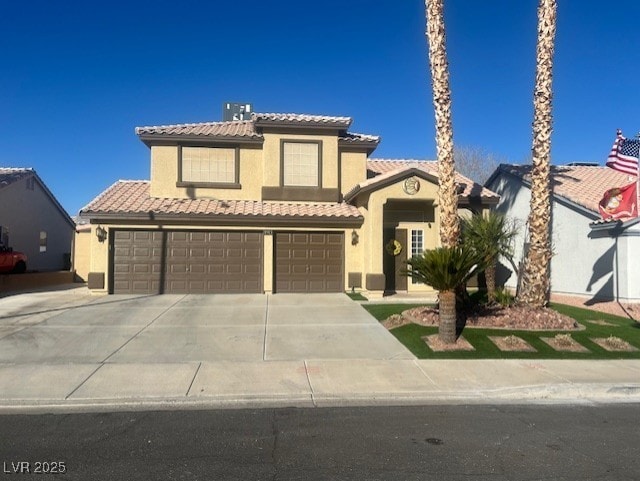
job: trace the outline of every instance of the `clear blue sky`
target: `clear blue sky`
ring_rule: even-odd
[[[188,1],[119,2],[35,1],[2,3],[0,27],[0,166],[34,167],[71,216],[117,179],[149,179],[149,151],[133,133],[136,126],[220,120],[223,101],[251,101],[257,111],[353,116],[352,131],[382,136],[375,158],[435,158],[433,115],[424,30],[424,3],[420,0],[364,0],[195,2]],[[452,87],[455,144],[481,148],[511,163],[527,162],[530,154],[537,0],[446,0],[445,18]],[[554,82],[553,162],[588,161],[604,162],[618,127],[630,137],[638,132],[640,65],[639,0],[622,0],[608,5],[592,0],[559,0]]]

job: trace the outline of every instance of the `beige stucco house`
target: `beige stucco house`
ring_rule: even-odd
[[[85,259],[89,288],[97,292],[122,293],[294,292],[341,292],[352,288],[365,291],[371,296],[380,296],[385,292],[428,292],[430,287],[415,283],[398,273],[407,257],[438,245],[437,170],[435,162],[402,160],[375,160],[368,157],[379,145],[379,137],[348,132],[352,118],[310,115],[253,113],[251,120],[147,127],[136,128],[136,135],[151,149],[151,177],[149,181],[118,181],[82,209],[81,215],[90,220],[90,228],[78,233],[77,246],[84,246],[85,254],[76,253],[76,259]],[[460,209],[482,210],[496,204],[499,196],[466,178],[458,176]]]

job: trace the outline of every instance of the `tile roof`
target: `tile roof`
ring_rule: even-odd
[[[380,142],[380,138],[379,136],[363,134],[346,132],[339,136],[339,142],[347,144],[369,144],[373,146],[377,146]]]
[[[318,126],[326,126],[348,128],[352,122],[352,118],[344,116],[329,116],[287,113],[252,113],[252,120],[257,124],[267,124],[272,123],[279,124],[283,123],[290,124],[303,124]]]
[[[417,159],[367,159],[367,170],[368,170],[375,174],[383,173],[403,167],[418,167],[430,173],[437,174],[437,162]]]
[[[164,136],[191,136],[214,137],[247,138],[263,139],[262,135],[256,132],[253,121],[229,121],[227,122],[214,122],[183,124],[157,126],[137,127],[134,132],[139,136],[151,135]]]
[[[432,161],[409,159],[367,159],[367,169],[372,177],[363,183],[358,184],[361,188],[372,183],[379,182],[387,177],[391,177],[411,168],[415,168],[423,171],[437,178],[438,176],[437,161]],[[459,195],[464,198],[473,197],[479,197],[487,199],[498,199],[500,196],[463,175],[456,173],[456,182],[462,189]]]
[[[253,113],[251,120],[218,122],[192,123],[165,125],[136,127],[135,133],[145,141],[154,138],[180,137],[217,139],[225,140],[263,141],[261,128],[268,125],[279,125],[315,128],[335,128],[341,131],[338,139],[343,143],[355,145],[362,145],[377,146],[380,140],[379,136],[351,133],[346,131],[353,120],[349,117],[339,117],[299,114]]]
[[[10,168],[0,167],[0,189],[9,185],[21,179],[34,174],[34,170],[30,168]]]
[[[634,182],[636,178],[607,167],[599,166],[551,166],[552,186],[554,195],[562,197],[595,213],[599,213],[598,204],[606,190],[616,187],[621,187]],[[498,170],[515,176],[529,183],[530,179],[531,165],[517,165],[501,164]]]
[[[149,193],[150,181],[137,181],[121,180],[112,185],[81,210],[81,214],[90,217],[95,214],[147,215],[151,213],[155,215],[181,215],[211,217],[242,217],[248,219],[254,219],[300,217],[312,220],[316,219],[359,220],[362,216],[356,207],[345,203],[336,204],[318,203],[287,203],[237,200],[161,198],[151,197]]]

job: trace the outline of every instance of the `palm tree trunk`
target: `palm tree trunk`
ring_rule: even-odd
[[[496,281],[496,269],[497,263],[493,260],[485,269],[485,279],[487,290],[488,303],[491,303],[495,301]]]
[[[534,94],[534,111],[530,211],[528,223],[530,236],[528,254],[524,261],[524,268],[521,289],[519,293],[519,301],[532,307],[542,307],[547,304],[550,286],[549,277],[551,254],[550,232],[551,212],[550,161],[552,122],[552,73],[555,35],[556,29],[556,0],[540,0],[538,11],[538,33],[536,63],[536,78]]]
[[[447,291],[439,291],[439,327],[438,331],[439,337],[444,343],[449,344],[455,343],[456,339],[456,294],[454,290]]]
[[[440,233],[441,244],[446,247],[453,247],[458,243],[459,227],[457,209],[457,195],[455,183],[455,169],[453,151],[453,132],[451,116],[451,94],[449,82],[449,71],[446,53],[443,0],[425,0],[426,12],[426,32],[428,41],[435,115],[436,141],[439,183],[439,195]]]

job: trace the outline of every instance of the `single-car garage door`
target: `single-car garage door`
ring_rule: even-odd
[[[290,292],[344,292],[344,233],[326,232],[280,232],[275,234],[275,291],[279,293]]]
[[[263,292],[263,240],[261,232],[175,231],[127,230],[115,230],[113,237],[113,251],[112,292],[117,294],[196,293],[220,293]]]

